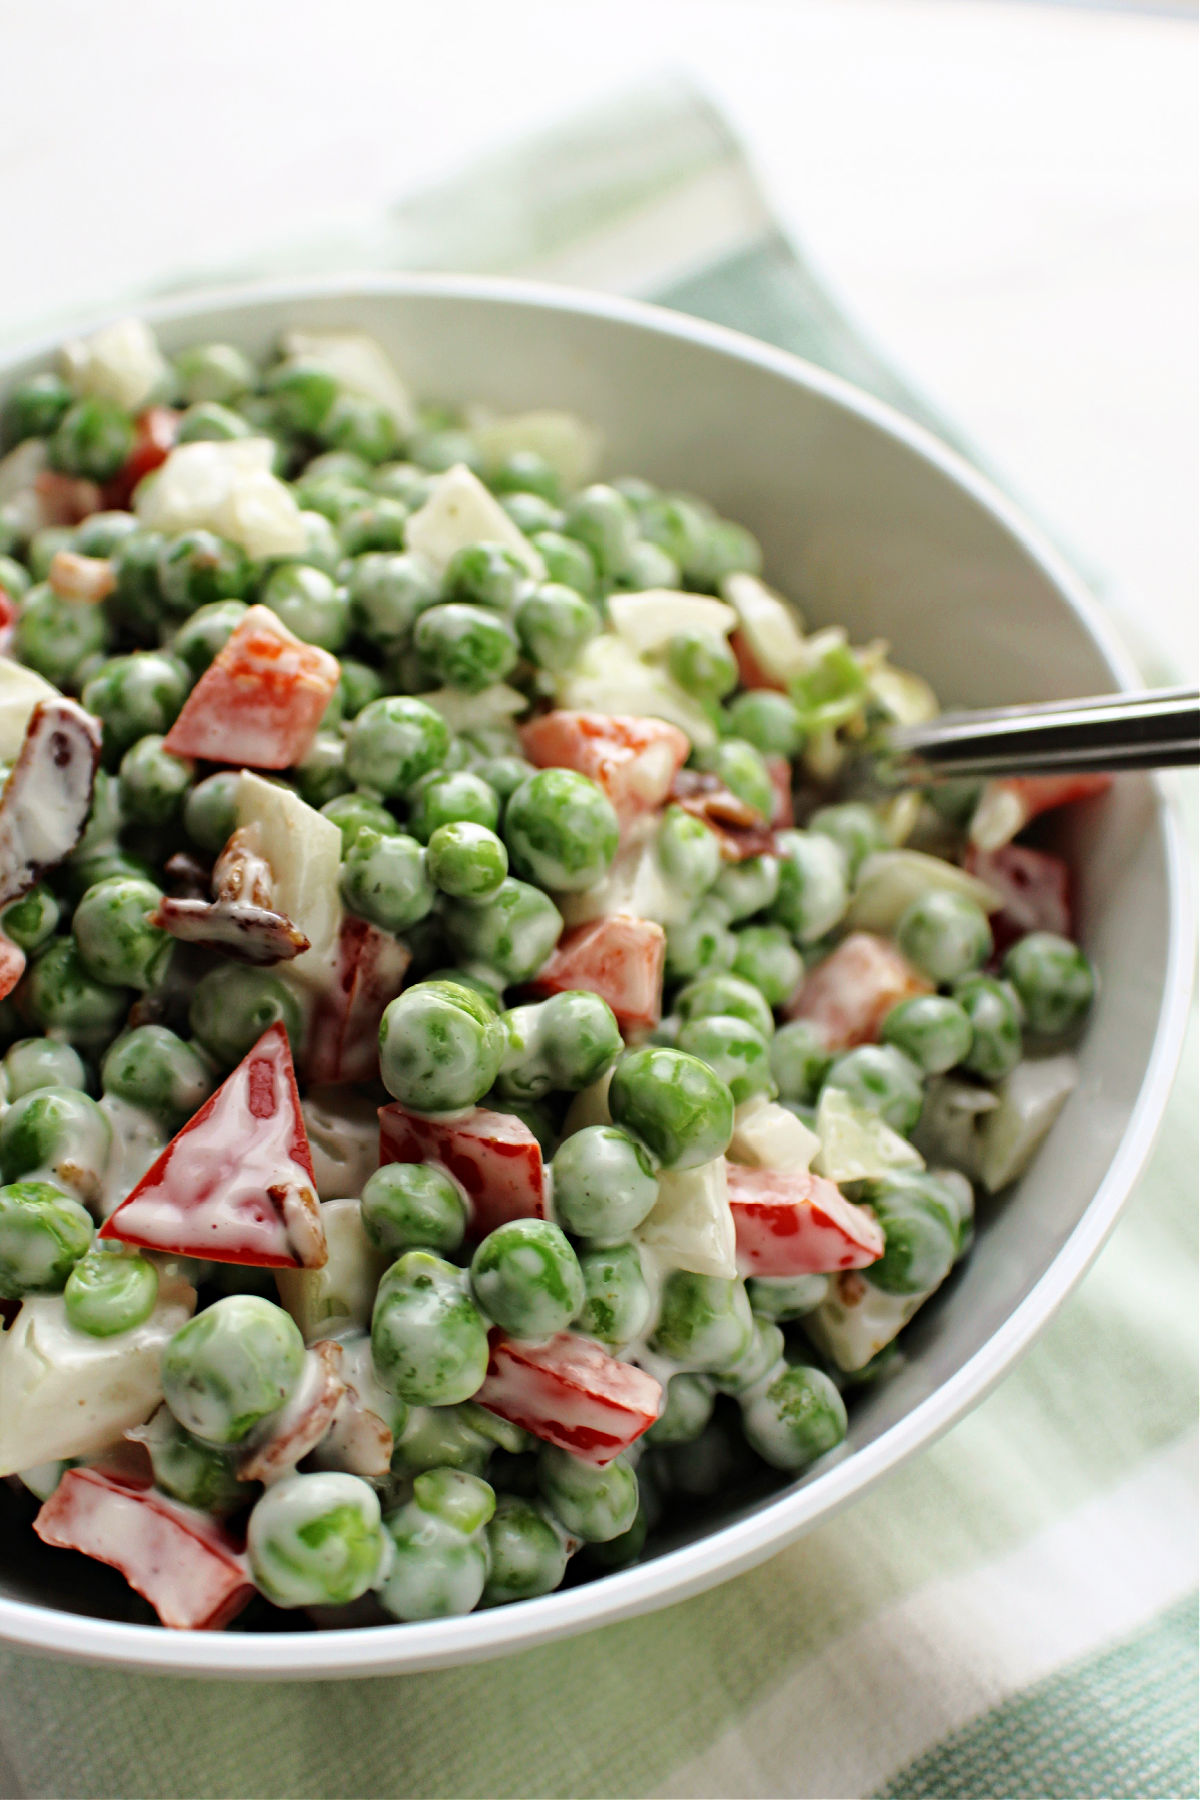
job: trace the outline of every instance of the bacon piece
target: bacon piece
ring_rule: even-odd
[[[60,550],[52,558],[48,575],[49,584],[59,596],[67,599],[95,604],[102,601],[116,589],[116,577],[113,564],[109,558],[88,556],[67,550]]]
[[[439,1162],[462,1188],[473,1206],[468,1235],[477,1242],[501,1224],[515,1218],[542,1218],[548,1215],[548,1198],[540,1145],[526,1124],[515,1116],[479,1108],[454,1119],[436,1119],[410,1113],[396,1101],[380,1109],[380,1162]]]
[[[809,1172],[746,1168],[730,1162],[727,1168],[729,1201],[736,1231],[739,1262],[745,1274],[784,1276],[826,1273],[867,1266],[883,1255],[884,1234],[870,1212],[847,1201],[834,1182]]]
[[[0,905],[5,905],[27,892],[45,871],[59,863],[76,845],[87,821],[101,749],[101,725],[74,701],[62,697],[40,701],[32,710],[20,752],[0,796]]]
[[[299,1102],[286,1031],[279,1022],[268,1029],[234,1071],[169,1144],[102,1227],[99,1236],[171,1254],[264,1267],[322,1267],[327,1256],[311,1158]]]
[[[867,932],[853,932],[833,952],[805,976],[796,996],[786,1008],[788,1018],[809,1020],[814,1026],[828,1050],[838,1051],[877,1040],[884,1017],[900,1000],[931,991],[931,985],[888,940]]]
[[[161,466],[176,443],[182,414],[169,407],[156,406],[145,409],[136,419],[134,441],[130,454],[122,468],[103,490],[103,503],[106,507],[124,510],[128,508],[135,488],[145,476]]]
[[[312,947],[308,938],[286,916],[271,907],[272,873],[258,846],[260,833],[256,824],[235,829],[214,866],[212,881],[214,900],[165,896],[150,920],[180,940],[202,944],[250,964],[266,965],[292,959]]]
[[[774,854],[777,847],[773,828],[765,823],[761,814],[729,790],[715,774],[691,769],[679,770],[672,784],[670,797],[684,809],[707,824],[717,834],[725,860],[738,861],[764,854]]]
[[[378,1078],[378,1045],[380,1020],[388,1003],[399,994],[412,953],[400,941],[361,918],[346,913],[340,925],[333,983],[318,996],[309,1035],[305,1073],[309,1084],[332,1085],[372,1081]]]
[[[1014,777],[989,781],[985,785],[969,825],[969,837],[972,845],[983,851],[993,851],[1010,842],[1036,817],[1049,810],[1103,793],[1111,786],[1113,777],[1108,774],[1080,774],[1067,776]]]
[[[607,1003],[625,1032],[655,1025],[660,1021],[666,939],[662,926],[627,914],[613,914],[594,920],[566,932],[531,984],[537,990],[549,994],[582,989],[600,995]]]
[[[568,767],[588,776],[600,785],[612,803],[622,824],[665,803],[673,778],[691,751],[686,733],[670,723],[654,718],[557,709],[527,723],[519,731],[526,756],[539,767]]]
[[[221,1629],[242,1610],[255,1592],[233,1536],[207,1515],[176,1503],[120,1469],[86,1465],[67,1470],[33,1522],[37,1535],[48,1545],[75,1550],[118,1569],[132,1588],[153,1606],[163,1624],[171,1629]]]
[[[177,755],[271,770],[287,768],[301,761],[310,747],[339,676],[339,663],[328,653],[295,637],[269,608],[252,605],[217,656],[193,688],[165,740],[165,749]]]
[[[655,1422],[661,1406],[662,1390],[659,1381],[634,1365],[618,1361],[593,1340],[571,1333],[560,1333],[543,1343],[515,1341],[494,1330],[490,1338],[489,1373],[474,1397],[477,1404],[589,1463],[602,1467],[627,1448]]]
[[[986,852],[969,845],[963,863],[968,872],[987,884],[1001,898],[1000,908],[989,917],[997,956],[1001,955],[1014,941],[1032,931],[1047,931],[1068,937],[1073,936],[1073,911],[1071,901],[1071,878],[1068,864],[1057,855],[1022,845],[1010,844]]]
[[[42,526],[74,526],[103,507],[102,489],[90,479],[71,476],[53,469],[44,469],[36,476],[33,484]]]
[[[787,757],[780,755],[768,755],[765,760],[775,793],[775,802],[770,821],[771,826],[775,829],[790,828],[795,824],[792,785],[792,767]]]
[[[239,1457],[236,1470],[239,1480],[270,1482],[287,1473],[320,1444],[332,1425],[346,1387],[341,1375],[342,1346],[327,1339],[313,1343],[306,1355],[304,1371],[293,1395],[281,1410],[265,1422]]]
[[[321,1468],[338,1470],[368,1478],[382,1478],[388,1474],[394,1447],[392,1432],[384,1420],[365,1403],[352,1382],[345,1382],[332,1424],[318,1448],[317,1462]]]

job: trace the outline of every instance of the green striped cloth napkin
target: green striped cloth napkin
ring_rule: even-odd
[[[662,1612],[484,1666],[342,1684],[236,1685],[90,1671],[0,1649],[0,1791],[7,1796],[611,1796],[1012,1797],[1185,1797],[1197,1795],[1195,1466],[1196,1034],[1194,1029],[1159,1147],[1117,1231],[1084,1283],[1016,1371],[971,1417],[857,1504],[751,1574]],[[486,170],[394,208],[370,236],[280,250],[269,271],[371,266],[507,270],[641,294],[759,335],[853,379],[965,447],[855,331],[775,227],[727,130],[695,96],[669,85],[629,95],[555,134],[492,158]]]

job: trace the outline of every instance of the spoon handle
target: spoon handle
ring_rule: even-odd
[[[1200,691],[1180,688],[948,714],[921,725],[888,728],[880,741],[877,778],[888,787],[917,786],[944,779],[1115,772],[1195,765],[1200,762]]]

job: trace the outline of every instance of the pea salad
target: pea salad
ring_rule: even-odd
[[[970,1249],[975,1195],[994,1196],[1024,1170],[1069,1094],[1096,975],[1072,937],[1068,868],[1022,834],[1038,815],[1096,791],[1096,781],[1001,781],[864,803],[839,799],[839,771],[881,722],[933,716],[929,686],[836,626],[815,630],[761,578],[758,543],[702,500],[603,470],[603,444],[585,421],[549,409],[511,416],[418,403],[378,343],[356,332],[290,331],[265,365],[220,342],[165,356],[149,328],[128,320],[74,343],[6,397],[0,498],[0,1470],[42,1542],[112,1564],[134,1590],[129,1613],[179,1629],[281,1624],[280,1607],[328,1624],[423,1620],[531,1598],[638,1558],[648,1532],[756,1468],[798,1473],[843,1442],[854,1391],[903,1355],[904,1328]]]

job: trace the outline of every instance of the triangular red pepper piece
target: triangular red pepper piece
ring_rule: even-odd
[[[234,1071],[168,1145],[102,1228],[99,1236],[154,1250],[215,1261],[267,1267],[321,1267],[327,1256],[313,1169],[286,1032],[279,1022],[268,1029]]]
[[[520,1118],[479,1107],[453,1118],[433,1118],[409,1112],[396,1101],[380,1108],[380,1162],[430,1162],[440,1164],[460,1186],[472,1207],[467,1238],[476,1243],[502,1224],[517,1218],[544,1218],[548,1212],[548,1196],[540,1145],[530,1129]]]
[[[305,1066],[306,1082],[313,1085],[331,1085],[376,1080],[379,1072],[378,1051],[380,1022],[386,1005],[399,994],[412,954],[399,940],[354,915],[345,914],[341,923],[334,974],[327,990],[318,998],[311,1024]]]

